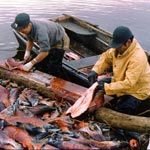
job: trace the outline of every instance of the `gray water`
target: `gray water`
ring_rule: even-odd
[[[8,57],[14,56],[16,53],[16,49],[18,46],[17,42],[10,26],[10,25],[14,20],[16,14],[23,12],[29,13],[31,17],[35,19],[38,18],[45,18],[43,19],[52,18],[58,16],[64,13],[76,16],[95,24],[112,33],[115,28],[120,25],[124,25],[129,27],[132,31],[142,46],[145,50],[150,51],[150,0],[135,0],[137,1],[129,0],[0,0],[0,59],[4,59]]]

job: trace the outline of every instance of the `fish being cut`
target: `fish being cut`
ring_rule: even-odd
[[[90,105],[91,101],[93,100],[93,96],[96,88],[98,85],[98,84],[96,81],[90,88],[86,90],[84,94],[74,103],[75,104],[71,106],[66,112],[66,114],[69,114],[70,113],[72,118],[78,117],[79,116],[87,110]]]
[[[12,58],[9,58],[5,60],[5,63],[9,70],[17,69],[18,67],[18,69],[22,68],[24,62],[22,61],[17,62],[16,60]]]

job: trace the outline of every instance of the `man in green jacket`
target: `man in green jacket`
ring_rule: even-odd
[[[134,114],[136,110],[141,104],[143,101],[147,100],[150,95],[150,66],[147,59],[146,55],[143,49],[133,35],[129,28],[124,26],[119,26],[114,30],[113,35],[112,41],[109,43],[110,49],[109,49],[101,55],[99,59],[94,66],[88,76],[89,81],[91,84],[97,81],[98,74],[99,75],[100,75],[106,70],[111,67],[113,75],[112,78],[105,78],[99,81],[98,80],[99,85],[99,89],[104,91],[106,95],[115,96],[115,98],[113,101],[112,109],[113,109],[120,112],[128,114]]]

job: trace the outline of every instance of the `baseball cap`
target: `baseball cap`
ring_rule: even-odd
[[[28,14],[24,13],[22,13],[18,14],[15,18],[15,20],[11,25],[11,27],[15,29],[15,30],[19,30],[26,27],[30,22],[30,18]]]
[[[133,35],[129,28],[124,26],[120,26],[118,27],[114,30],[112,39],[109,44],[109,47],[114,48],[118,48],[124,44],[127,40],[133,37]]]

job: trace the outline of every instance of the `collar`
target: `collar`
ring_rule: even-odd
[[[131,44],[128,48],[122,55],[118,54],[118,57],[122,57],[127,55],[133,51],[136,46],[137,42],[136,38],[135,40],[134,38]]]
[[[36,27],[32,21],[31,23],[32,25],[30,33],[29,32],[28,37],[33,38],[35,35]]]

